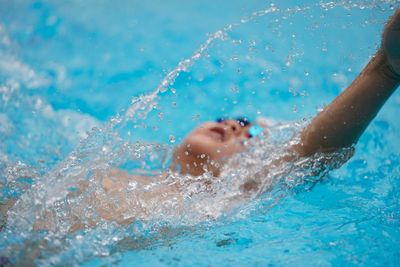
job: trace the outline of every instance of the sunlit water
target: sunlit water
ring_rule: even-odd
[[[170,265],[324,265],[395,265],[400,259],[398,248],[400,244],[399,122],[397,118],[400,102],[399,93],[393,96],[356,146],[355,155],[343,166],[332,172],[353,153],[352,149],[331,155],[319,155],[276,167],[271,163],[285,153],[286,148],[309,118],[347,86],[377,48],[383,23],[398,5],[397,1],[356,1],[274,4],[270,1],[250,4],[221,3],[219,8],[210,4],[154,3],[150,5],[139,3],[98,4],[89,2],[55,3],[0,1],[0,44],[0,153],[2,208],[18,200],[2,221],[1,261],[16,264],[64,265],[116,263],[129,266]],[[248,142],[248,152],[231,159],[220,178],[183,176],[168,170],[174,145],[180,142],[186,133],[201,122],[218,117],[244,115],[253,118],[265,116],[277,122],[263,135]],[[124,190],[113,195],[103,189],[104,177],[114,178],[122,183]],[[146,177],[144,184],[118,178],[111,172],[118,169]],[[259,184],[258,190],[247,192],[242,188],[251,179]],[[46,217],[46,230],[32,230]],[[104,219],[98,207],[106,214],[116,213],[114,220]],[[88,228],[71,232],[77,221]],[[321,167],[328,157],[331,163]]]

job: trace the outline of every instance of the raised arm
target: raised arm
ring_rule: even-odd
[[[387,23],[383,34],[381,47],[376,54],[349,87],[312,120],[312,122],[301,132],[301,143],[294,148],[301,156],[307,156],[318,152],[331,151],[350,146],[356,143],[367,127],[377,114],[383,105],[397,88],[400,83],[400,10],[397,10]]]

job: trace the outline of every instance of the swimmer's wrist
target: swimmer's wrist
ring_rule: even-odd
[[[388,60],[384,52],[380,49],[379,49],[375,56],[375,60],[377,61],[377,70],[381,75],[387,79],[400,83],[400,74],[395,71],[393,67]]]

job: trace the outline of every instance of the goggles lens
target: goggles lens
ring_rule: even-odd
[[[257,125],[253,125],[249,128],[248,132],[250,136],[250,137],[254,137],[258,135],[263,132],[263,128]]]
[[[242,127],[247,127],[245,126],[251,125],[248,131],[248,137],[251,138],[256,136],[263,132],[263,128],[258,125],[252,125],[251,124],[251,122],[245,117],[239,117],[234,119],[232,119],[238,122]],[[229,118],[225,118],[221,117],[222,118],[217,118],[215,122],[220,123],[224,121],[229,120]]]

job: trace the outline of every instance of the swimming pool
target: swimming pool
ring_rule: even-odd
[[[268,1],[204,1],[200,2],[156,1],[149,3],[122,1],[117,3],[91,1],[62,3],[54,1],[0,1],[0,93],[0,154],[2,201],[16,197],[51,170],[58,167],[62,178],[75,167],[92,165],[99,143],[101,148],[110,140],[112,146],[118,146],[108,133],[98,134],[108,124],[125,139],[133,143],[138,140],[174,145],[192,128],[200,122],[223,115],[267,116],[276,121],[290,121],[308,118],[337,95],[357,74],[377,48],[383,23],[398,5],[398,1],[350,1],[318,3],[311,1],[289,1],[274,4]],[[36,252],[20,245],[30,239],[35,247],[43,247],[36,263],[43,265],[80,264],[90,266],[114,263],[124,266],[186,266],[190,265],[215,266],[316,265],[320,266],[341,265],[396,266],[399,260],[400,185],[399,181],[400,123],[396,117],[400,104],[400,94],[396,92],[360,140],[353,158],[340,169],[333,171],[310,191],[290,192],[273,205],[268,197],[245,206],[231,214],[224,214],[216,220],[207,220],[190,225],[176,223],[168,233],[153,232],[140,223],[121,229],[107,225],[87,232],[58,236],[27,233],[11,228],[2,232],[1,249],[13,263],[23,264],[23,259]],[[169,72],[177,67],[186,68],[184,59],[193,57],[187,70],[181,71],[172,84],[165,86],[155,102],[131,98],[154,91]],[[77,147],[82,157],[77,165],[75,158],[63,165]],[[81,140],[93,127],[97,127],[92,142]],[[198,59],[195,51],[206,44],[210,43]],[[43,235],[48,243],[58,248],[53,251],[41,242]],[[168,164],[156,161],[150,169]],[[109,156],[108,151],[104,151],[104,162]],[[144,103],[137,112],[136,103]]]

